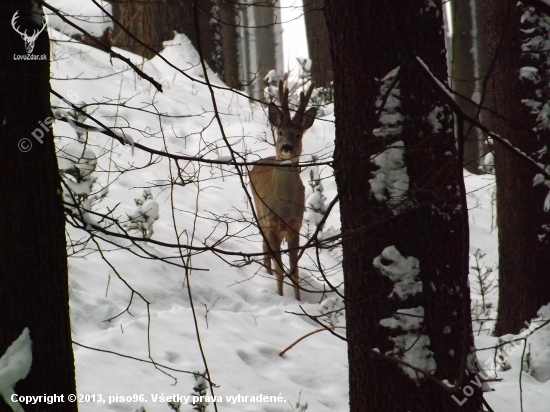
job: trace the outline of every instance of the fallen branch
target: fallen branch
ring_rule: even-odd
[[[331,326],[329,327],[321,328],[306,334],[295,341],[290,345],[278,354],[281,357],[289,350],[301,341],[310,336],[317,333],[327,330],[342,329],[347,329],[343,326]]]

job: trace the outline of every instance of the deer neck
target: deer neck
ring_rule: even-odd
[[[290,198],[295,194],[297,189],[301,186],[300,171],[298,167],[274,167],[272,181],[274,192],[278,193],[281,198]],[[277,159],[277,164],[287,164],[290,162]]]

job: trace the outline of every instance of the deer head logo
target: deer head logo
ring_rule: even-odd
[[[32,54],[35,44],[35,42],[39,35],[46,27],[48,20],[47,16],[48,15],[44,14],[44,21],[42,26],[39,30],[35,30],[31,36],[27,35],[27,31],[21,32],[17,26],[16,22],[19,16],[19,11],[16,11],[13,16],[11,22],[13,29],[19,34],[20,34],[25,43],[25,47],[28,54]]]

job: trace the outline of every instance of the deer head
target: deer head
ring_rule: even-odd
[[[279,108],[274,102],[270,103],[268,111],[270,123],[276,128],[276,156],[278,160],[289,160],[294,163],[298,163],[302,148],[302,138],[305,131],[312,126],[315,119],[316,109],[312,108],[305,110],[311,96],[314,86],[312,82],[305,95],[303,91],[300,94],[300,101],[297,109],[292,119],[288,104],[289,91],[286,87],[283,92],[283,82],[281,79],[278,84],[278,95],[280,106]]]
[[[26,30],[22,33],[16,25],[16,21],[19,16],[18,15],[19,11],[16,11],[13,16],[11,22],[13,29],[19,34],[20,34],[25,43],[25,47],[28,54],[32,53],[34,48],[35,42],[39,35],[45,28],[47,24],[48,19],[46,14],[44,14],[44,21],[42,26],[39,30],[35,30],[31,36],[27,35]]]

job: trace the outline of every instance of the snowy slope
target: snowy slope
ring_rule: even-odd
[[[312,411],[348,411],[347,353],[345,343],[325,331],[307,338],[280,358],[278,353],[301,336],[318,328],[309,318],[290,313],[303,313],[288,284],[283,297],[277,296],[274,279],[268,276],[258,263],[247,264],[240,256],[196,251],[188,258],[186,249],[179,250],[150,242],[132,246],[129,241],[99,233],[97,238],[75,247],[69,259],[72,332],[75,346],[78,393],[96,395],[96,402],[81,403],[80,411],[134,411],[143,406],[148,411],[170,411],[165,400],[154,402],[154,395],[191,395],[195,381],[191,374],[172,370],[199,372],[206,370],[196,334],[198,329],[203,353],[216,386],[215,394],[223,397],[219,410],[276,412],[293,410],[298,399]],[[226,159],[229,154],[215,119],[209,88],[182,76],[157,57],[150,61],[121,50],[116,51],[130,58],[163,85],[164,93],[160,93],[115,58],[111,66],[107,54],[82,44],[59,42],[52,45],[52,88],[73,102],[88,104],[87,111],[133,140],[154,149],[209,159]],[[151,240],[175,244],[202,246],[211,245],[228,252],[261,253],[261,239],[252,222],[251,208],[234,167],[179,161],[180,172],[175,162],[123,146],[98,133],[90,133],[86,146],[98,156],[93,193],[108,185],[108,195],[93,205],[93,211],[125,219],[137,209],[133,199],[140,197],[144,188],[149,188],[160,209]],[[214,90],[226,136],[234,149],[251,160],[273,154],[270,130],[262,107],[228,91]],[[468,176],[466,180],[470,210],[471,252],[482,251],[486,265],[497,264],[496,230],[491,230],[493,215],[491,201],[494,179],[484,176]],[[497,390],[486,397],[498,412],[518,411],[520,349],[510,356],[511,370],[497,373],[504,380],[491,384]],[[327,160],[333,150],[334,126],[332,114],[316,122],[304,137],[304,161],[313,154]],[[313,315],[320,314],[321,286],[315,253],[309,252],[300,259],[301,273],[312,293],[303,292],[302,309]],[[167,45],[163,55],[196,79],[204,81],[195,52],[182,37]],[[548,387],[523,374],[524,410],[541,412],[550,399]],[[319,257],[333,284],[341,283],[340,250],[322,251]],[[76,131],[64,122],[56,122],[55,129],[59,151],[76,144]],[[284,402],[228,402],[225,396],[280,395]],[[320,168],[327,205],[337,192],[329,168]],[[480,329],[477,347],[490,347],[498,341]],[[85,232],[68,225],[68,235],[73,242],[88,238]],[[339,228],[338,208],[333,209],[325,228]],[[496,309],[496,290],[487,297]],[[51,38],[66,40],[60,33],[50,30]],[[66,107],[58,98],[52,98],[52,105]],[[302,171],[303,182],[308,182],[309,170]],[[488,350],[480,355],[482,363],[490,355]],[[182,405],[180,411],[191,411],[191,405]],[[209,73],[211,80],[218,85],[222,83]],[[182,265],[193,267],[187,274]],[[109,396],[118,397],[109,405]],[[118,354],[149,361],[142,362]]]
[[[220,407],[233,410],[288,410],[299,398],[314,410],[344,410],[347,406],[346,350],[344,343],[327,333],[315,334],[280,358],[277,354],[296,339],[317,328],[308,318],[287,313],[301,311],[288,285],[283,299],[275,294],[275,283],[257,263],[235,268],[227,263],[243,261],[237,256],[218,256],[206,252],[194,254],[188,264],[194,268],[189,277],[201,342],[218,395],[281,395],[285,402],[269,403],[222,403]],[[105,258],[136,292],[129,310],[110,322],[106,320],[124,311],[129,304],[132,292],[95,250],[98,246],[92,242],[70,258],[71,314],[75,341],[83,345],[144,359],[152,358],[156,362],[176,369],[201,372],[205,370],[198,344],[184,268],[132,255],[150,253],[181,265],[178,251],[149,243],[129,248],[129,242],[106,236],[114,245],[98,240]],[[134,141],[155,149],[214,159],[228,155],[213,115],[211,98],[207,87],[185,78],[157,58],[144,64],[144,70],[163,84],[164,93],[159,93],[116,60],[110,66],[108,57],[98,50],[77,44],[55,43],[52,88],[76,103],[125,102],[125,107],[91,105],[86,110],[106,124],[120,126],[120,132],[131,136]],[[93,207],[94,212],[105,213],[112,209],[123,220],[136,209],[133,199],[141,196],[144,187],[150,187],[160,209],[160,218],[154,225],[153,240],[177,244],[175,224],[182,244],[211,245],[222,240],[216,247],[229,251],[261,252],[261,239],[256,229],[242,218],[251,219],[251,211],[234,168],[180,162],[186,185],[172,188],[167,184],[176,174],[175,164],[156,157],[148,168],[122,173],[116,170],[146,166],[151,160],[150,155],[115,142],[111,155],[111,140],[98,133],[90,133],[87,146],[93,150],[98,159],[94,192],[109,183],[108,195]],[[83,411],[102,410],[132,411],[143,405],[147,411],[168,411],[166,402],[152,403],[151,394],[191,394],[194,382],[192,375],[171,371],[166,374],[149,364],[75,346],[79,393],[107,396],[144,394],[149,402],[91,403],[81,405]],[[249,161],[272,154],[273,149],[262,140],[271,134],[261,107],[227,91],[216,91],[216,98],[227,138],[238,152],[248,151]],[[318,121],[304,138],[304,161],[311,152],[326,158],[332,153],[333,123]],[[170,61],[201,80],[196,64],[197,53],[183,40],[163,53]],[[302,274],[314,291],[320,287],[314,254],[301,258]],[[54,128],[61,151],[75,143],[76,131],[59,121]],[[319,314],[321,294],[304,292],[302,306],[308,313]],[[323,251],[320,258],[326,267],[338,266],[338,252]],[[335,183],[328,179],[324,184],[325,195],[330,201],[335,194]],[[68,227],[69,236],[74,240],[84,237],[83,231]],[[339,217],[336,209],[326,227],[338,227]],[[150,302],[150,322],[147,315],[147,306],[137,293]],[[117,50],[139,63],[142,58]],[[157,111],[174,117],[158,118]],[[329,170],[321,169],[321,177],[328,177]],[[333,283],[340,284],[342,276],[338,273]],[[51,104],[67,106],[56,98]],[[79,76],[85,80],[60,80]],[[51,32],[53,38],[63,38],[59,33]],[[308,169],[302,175],[307,183]],[[148,113],[130,107],[146,109]]]
[[[91,0],[49,0],[48,4],[65,13],[66,18],[83,29],[90,34],[96,36],[101,36],[106,28],[112,27],[112,23],[108,17],[103,14]],[[59,16],[48,9],[45,9],[49,19],[49,25],[59,31],[67,35],[81,35],[80,31],[63,21]],[[104,0],[100,0],[97,2],[111,14],[112,12],[112,6]]]

